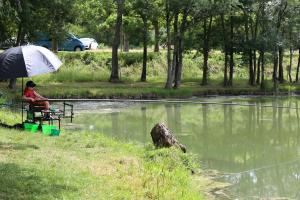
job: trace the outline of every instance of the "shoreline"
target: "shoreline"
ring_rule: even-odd
[[[184,82],[181,88],[177,89],[165,89],[162,82],[149,82],[145,83],[137,82],[125,82],[120,84],[116,84],[107,82],[84,82],[78,83],[72,82],[50,83],[43,83],[37,83],[38,85],[36,89],[39,93],[51,99],[123,99],[146,100],[171,99],[182,99],[199,98],[217,96],[274,96],[272,97],[281,96],[295,96],[300,95],[300,86],[296,85],[282,85],[277,91],[279,92],[274,92],[273,88],[262,90],[258,87],[245,86],[245,85],[231,87],[227,88],[219,85],[200,86],[195,82]],[[2,96],[6,96],[12,99],[20,99],[22,91],[20,83],[18,83],[16,89],[12,90],[7,88],[7,83],[0,83],[0,89]]]
[[[85,100],[90,101],[105,100],[103,101],[126,100],[133,100],[148,101],[155,100],[153,101],[164,100],[188,100],[200,98],[204,98],[225,97],[246,97],[244,98],[251,97],[295,97],[300,96],[300,92],[295,92],[291,93],[283,92],[275,94],[276,93],[264,93],[260,92],[256,93],[233,93],[227,92],[229,93],[204,93],[195,95],[187,96],[168,96],[166,97],[153,94],[131,95],[109,95],[91,96],[85,97],[76,95],[72,96],[68,95],[64,96],[65,95],[59,96],[56,95],[52,96],[48,96],[50,100],[51,99],[55,101],[57,100],[61,100],[61,101],[70,99],[76,101],[80,101]]]

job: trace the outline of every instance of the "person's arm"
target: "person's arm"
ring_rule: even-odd
[[[42,100],[48,100],[48,99],[42,96],[35,91],[34,90],[34,94],[39,98]]]
[[[27,98],[24,94],[22,98],[23,98],[23,100],[31,102],[32,102],[36,101],[32,98],[28,97]]]

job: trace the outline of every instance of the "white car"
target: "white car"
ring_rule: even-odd
[[[85,49],[94,50],[98,48],[98,44],[96,40],[92,38],[80,38],[79,40],[82,42],[85,47]]]

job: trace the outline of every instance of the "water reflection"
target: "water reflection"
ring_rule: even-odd
[[[257,198],[286,197],[300,199],[300,181],[300,161],[299,134],[300,130],[299,113],[298,109],[277,108],[281,107],[291,107],[298,108],[298,99],[277,99],[273,100],[255,99],[243,99],[243,103],[257,103],[258,106],[245,107],[241,106],[182,104],[133,104],[126,108],[112,109],[112,113],[79,113],[76,120],[87,125],[94,125],[95,129],[114,137],[127,141],[137,140],[143,142],[151,142],[150,131],[156,122],[165,122],[183,144],[187,146],[188,150],[199,155],[201,162],[202,168],[215,169],[225,174],[220,179],[234,184],[229,190],[232,195],[246,199]],[[261,107],[267,104],[275,107]]]

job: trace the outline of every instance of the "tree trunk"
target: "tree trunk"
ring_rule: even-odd
[[[261,55],[261,86],[260,84],[261,89],[265,89],[264,74],[265,76],[265,60],[264,53],[265,53],[263,49],[260,53]]]
[[[170,21],[171,21],[170,17],[169,0],[166,0],[165,8],[166,16],[166,20],[167,38],[167,67],[168,65],[167,79],[166,83],[165,88],[170,89],[168,88],[172,88],[172,84],[174,79],[174,72],[171,61],[171,44],[170,27],[171,25]]]
[[[159,52],[159,42],[160,34],[159,27],[159,23],[157,19],[156,18],[153,22],[154,32],[155,36],[154,34],[155,39],[154,52]]]
[[[296,77],[296,81],[297,83],[299,79],[299,75],[300,61],[300,47],[299,49],[298,61],[297,68]]]
[[[123,43],[124,41],[123,50],[125,52],[129,52],[129,40],[127,36],[128,35],[124,33],[123,36]]]
[[[273,53],[273,73],[272,77],[273,83],[273,87],[276,94],[277,94],[278,90],[278,79],[277,75],[278,63],[278,52],[276,47],[275,50]]]
[[[124,49],[124,37],[123,26],[123,22],[121,23],[120,32],[120,37],[118,50],[119,48],[122,53]]]
[[[184,35],[186,27],[187,18],[188,14],[188,8],[185,8],[184,11],[180,28],[178,40],[178,63],[177,68],[178,66],[177,73],[175,78],[175,82],[174,87],[175,89],[180,87],[181,83],[182,69],[183,65],[183,61],[184,43]]]
[[[257,46],[256,48],[257,34],[258,28],[259,16],[259,12],[257,12],[255,18],[254,30],[253,28],[252,30],[252,34],[254,50],[253,55],[254,72],[253,71],[254,77],[254,83],[257,83],[257,78],[256,73],[258,72],[257,59],[257,54],[256,56],[257,52],[256,50]]]
[[[20,20],[18,26],[18,30],[16,42],[15,46],[21,46],[22,41],[23,42],[25,34],[23,30],[24,20],[23,14],[23,10],[21,2],[21,0],[16,0],[15,2],[17,5],[17,12]]]
[[[230,58],[229,65],[230,65],[229,68],[230,72],[229,70],[229,86],[232,86],[233,84],[233,78],[234,62],[234,58],[233,41],[234,37],[233,33],[234,35],[233,28],[233,16],[230,16],[230,50],[229,54]]]
[[[211,30],[212,22],[212,15],[210,18],[209,25],[207,28],[207,19],[204,20],[203,28],[204,32],[203,43],[204,41],[203,54],[203,72],[202,85],[207,85],[208,83],[208,66],[209,48],[209,43]]]
[[[279,74],[278,79],[280,83],[283,83],[284,81],[284,75],[283,70],[284,72],[283,67],[283,59],[284,51],[282,47],[279,47]]]
[[[176,71],[177,71],[175,78],[174,88],[176,89],[180,87],[181,83],[182,69],[183,64],[183,60],[184,42],[182,37],[180,36],[178,44],[178,64],[176,65],[177,69]]]
[[[146,77],[147,63],[147,42],[148,32],[147,21],[148,21],[146,16],[142,16],[144,28],[143,26],[143,66],[142,70],[141,81],[144,82],[146,81]]]
[[[55,34],[52,39],[52,51],[55,53],[59,52],[58,51],[58,42],[57,37]]]
[[[203,72],[202,81],[202,85],[207,85],[208,67],[208,51],[207,34],[207,19],[204,19],[203,28],[203,40],[204,44],[203,49]]]
[[[24,39],[24,35],[22,25],[22,18],[21,20],[18,27],[18,32],[16,41],[15,46],[20,46],[22,43]],[[16,78],[13,78],[9,80],[9,83],[8,88],[10,89],[14,89],[16,88],[16,84],[17,80]],[[20,2],[19,3],[20,5]]]
[[[7,86],[11,89],[15,89],[16,87],[16,82],[17,80],[18,79],[14,78],[9,80],[9,85]]]
[[[284,36],[284,32],[283,30],[281,34],[280,31],[282,25],[283,19],[284,21],[285,10],[287,7],[287,2],[281,1],[280,0],[280,4],[279,11],[277,15],[277,19],[276,30],[277,36],[279,36],[279,38],[283,38]],[[284,81],[284,74],[283,63],[284,49],[282,45],[278,47],[279,57],[279,62],[278,79],[280,83],[283,83]],[[278,42],[284,42],[282,41],[275,41]]]
[[[260,83],[260,79],[261,65],[261,54],[259,54],[258,62],[257,67],[257,73],[256,84],[259,85]]]
[[[119,81],[119,77],[118,60],[118,50],[120,43],[120,39],[122,22],[123,8],[124,4],[124,0],[121,0],[117,2],[117,17],[115,26],[115,30],[113,43],[112,48],[112,69],[110,79],[109,81],[112,82],[117,82]]]
[[[224,77],[223,84],[224,86],[228,86],[228,53],[226,32],[225,25],[224,15],[223,13],[219,16],[221,17],[222,29],[223,41],[224,45],[223,49],[224,53]]]
[[[254,73],[253,64],[252,52],[251,48],[248,49],[249,69],[249,82],[251,86],[254,86],[255,82],[255,78],[253,77],[255,77]]]
[[[230,55],[229,66],[230,64],[229,69],[229,86],[232,86],[233,84],[233,74],[234,70],[233,72],[234,68],[234,56],[233,49],[230,50]]]
[[[224,62],[224,77],[223,84],[224,86],[228,86],[228,53],[226,48],[225,47],[224,57],[225,61]]]
[[[273,54],[273,73],[272,78],[274,83],[276,82],[278,78],[277,77],[278,62],[278,52],[276,48]]]
[[[253,76],[254,80],[254,83],[256,83],[256,79],[257,67],[257,61],[256,50],[254,50],[253,53],[253,69],[254,67],[253,72],[254,78]]]
[[[252,50],[250,46],[249,35],[249,18],[247,13],[246,12],[244,13],[245,23],[246,40],[246,44],[245,55],[248,54],[248,58],[249,72],[249,84],[253,86],[254,84],[254,80],[253,63],[252,54]]]
[[[264,58],[265,48],[265,42],[262,43],[263,48],[262,46],[259,53],[259,64],[257,78],[259,78],[260,76],[260,88],[263,89],[265,88],[264,78],[265,56]],[[266,32],[265,27],[267,25],[263,23],[266,23],[266,15],[265,11],[266,3],[264,0],[261,4],[261,9],[260,9],[262,13],[261,14],[261,26],[262,30],[261,31],[261,35],[264,36]],[[259,81],[259,80],[257,81],[258,83]],[[258,75],[260,74],[261,76]]]
[[[292,45],[290,48],[290,64],[288,68],[288,74],[290,83],[292,83],[292,76],[291,75],[293,63],[293,57],[294,51]]]
[[[20,46],[22,42],[22,41],[24,38],[23,34],[22,23],[20,22],[18,29],[17,39],[16,42],[15,46]]]
[[[176,78],[178,74],[178,62],[179,64],[178,57],[179,44],[178,27],[178,17],[179,13],[175,13],[174,16],[174,22],[173,27],[174,31],[173,42],[174,43],[173,47],[174,45],[173,49],[174,47],[173,54],[172,67],[174,70],[174,79],[173,77],[174,83],[176,82]]]

